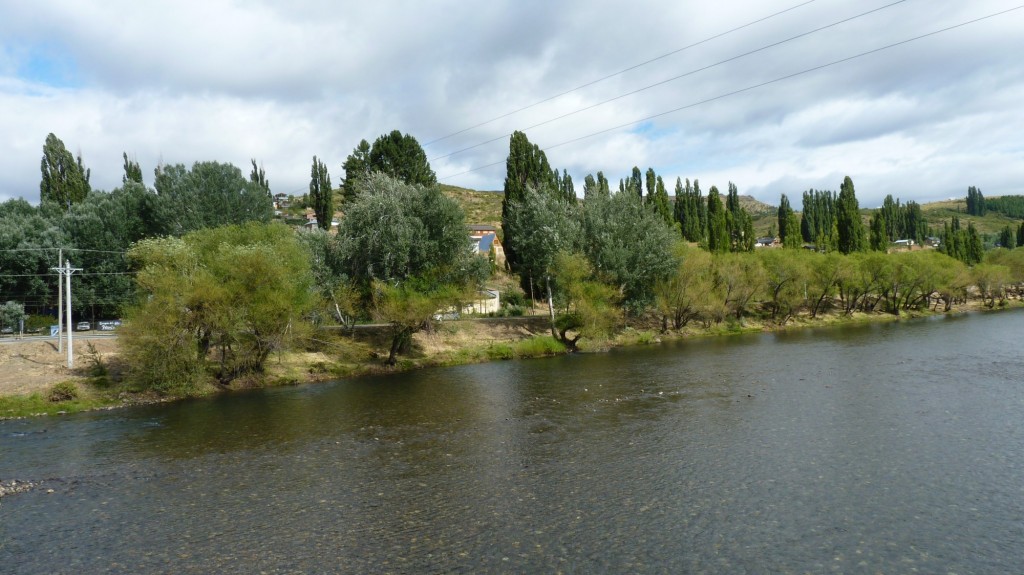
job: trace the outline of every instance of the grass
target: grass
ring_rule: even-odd
[[[37,392],[27,395],[0,397],[0,419],[6,418],[73,413],[118,405],[122,403],[116,395],[97,388],[89,384],[81,385],[70,380],[57,383],[45,392]]]

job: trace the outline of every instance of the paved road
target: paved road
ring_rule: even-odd
[[[20,338],[7,334],[0,336],[0,344],[15,344],[36,342],[51,341],[56,342],[57,338],[46,335],[26,335]],[[73,341],[84,340],[97,339],[116,338],[118,334],[109,332],[76,332],[73,336]]]

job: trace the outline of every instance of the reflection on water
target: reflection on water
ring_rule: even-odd
[[[50,419],[0,422],[0,477],[44,481],[44,489],[3,499],[0,508],[0,573],[100,572],[650,572],[1015,572],[1024,561],[1023,396],[1019,382],[1024,360],[1016,350],[1021,312],[845,328],[742,336],[545,360],[494,363],[227,396],[218,399]]]

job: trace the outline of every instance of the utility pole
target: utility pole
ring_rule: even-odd
[[[58,314],[58,331],[57,335],[58,339],[58,353],[63,353],[63,322],[62,318],[63,314],[63,282],[59,280],[58,283],[58,306],[57,310]],[[63,267],[62,248],[59,248],[58,263],[57,269],[59,271]],[[63,274],[58,276],[63,279]]]
[[[71,277],[74,272],[81,272],[83,268],[73,268],[71,262],[67,261],[64,268],[50,268],[60,274],[62,279],[66,277],[66,313],[67,335],[68,342],[67,351],[67,368],[72,370],[73,366],[72,324],[71,305]],[[60,310],[58,310],[58,316],[60,316]]]

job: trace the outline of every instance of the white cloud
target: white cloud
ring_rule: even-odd
[[[148,178],[157,162],[227,161],[247,171],[250,157],[263,162],[275,191],[300,192],[306,188],[312,155],[325,159],[335,182],[342,180],[341,162],[357,143],[397,128],[427,142],[797,4],[794,0],[691,3],[582,1],[465,3],[456,1],[335,3],[321,0],[239,3],[226,0],[154,2],[52,0],[7,6],[0,27],[0,155],[0,200],[20,196],[37,202],[41,147],[47,133],[54,132],[93,169],[93,186],[106,190],[120,184],[122,151],[136,156]],[[581,188],[584,175],[602,170],[614,184],[634,166],[655,168],[671,187],[676,177],[700,178],[705,188],[735,181],[742,191],[774,204],[782,192],[795,199],[808,187],[836,189],[844,174],[853,177],[864,206],[889,193],[920,201],[962,194],[968,185],[979,185],[987,194],[1022,193],[1020,138],[1013,131],[1024,119],[1019,104],[1024,93],[1023,10],[592,137],[588,135],[1011,7],[999,0],[966,3],[944,0],[923,5],[910,2],[526,131],[529,138],[543,147],[583,138],[549,150],[551,165],[568,170]],[[433,162],[437,175],[459,174],[448,182],[480,189],[501,189],[509,133],[888,3],[882,0],[871,4],[816,2],[427,147],[428,157],[438,157],[493,138],[498,141]]]

